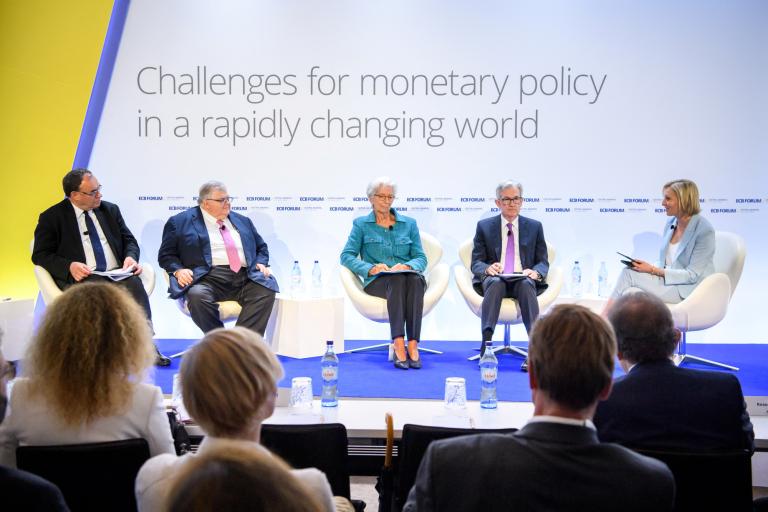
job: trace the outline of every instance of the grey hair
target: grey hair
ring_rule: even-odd
[[[393,194],[396,195],[397,193],[397,185],[390,177],[386,176],[382,176],[375,178],[369,183],[367,187],[366,192],[368,198],[372,197],[382,186],[390,186],[393,190]]]
[[[227,191],[226,185],[220,181],[213,180],[206,182],[200,187],[197,202],[200,205],[206,199],[210,197],[211,193],[215,190]]]
[[[521,183],[516,182],[513,180],[505,180],[498,184],[496,188],[496,198],[499,199],[501,198],[501,194],[503,190],[510,187],[514,187],[518,189],[521,197],[523,193],[523,187]]]

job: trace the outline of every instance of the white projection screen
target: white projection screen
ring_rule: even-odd
[[[586,293],[597,293],[597,268],[605,260],[612,286],[621,268],[615,250],[656,262],[665,219],[660,203],[662,184],[681,176],[698,182],[702,197],[702,212],[718,230],[738,232],[747,242],[746,266],[724,322],[689,336],[689,342],[768,343],[756,320],[764,309],[768,146],[768,5],[764,2],[449,1],[315,2],[255,1],[135,0],[130,3],[88,165],[104,185],[104,199],[119,204],[142,249],[142,259],[156,265],[163,226],[168,217],[194,204],[199,184],[215,178],[226,183],[237,211],[250,217],[269,245],[273,270],[286,291],[293,261],[298,259],[307,281],[313,260],[321,261],[326,294],[344,295],[338,276],[339,254],[355,217],[369,213],[365,187],[374,176],[390,175],[399,185],[395,206],[440,240],[446,264],[459,265],[457,247],[473,235],[477,220],[495,213],[493,199],[496,184],[505,178],[522,182],[527,200],[522,214],[543,221],[546,239],[557,248],[556,264],[569,275],[574,259],[582,264]],[[474,340],[480,338],[479,323],[452,281],[441,301],[424,320],[423,340]],[[151,299],[158,338],[199,338],[199,330],[166,298],[164,281],[160,280]],[[346,339],[386,339],[389,327],[366,320],[346,301],[345,334]],[[526,339],[523,326],[515,326],[512,339]]]

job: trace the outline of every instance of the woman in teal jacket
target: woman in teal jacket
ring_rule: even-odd
[[[395,351],[394,366],[401,369],[420,368],[421,364],[418,348],[426,283],[423,273],[427,266],[427,259],[422,247],[418,228],[414,219],[400,215],[391,207],[395,197],[397,186],[389,177],[375,178],[368,186],[367,195],[373,210],[370,214],[355,219],[347,242],[341,253],[341,264],[363,277],[365,293],[386,299],[391,333]]]

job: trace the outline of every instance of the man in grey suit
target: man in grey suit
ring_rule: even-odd
[[[429,446],[404,509],[408,511],[511,511],[522,510],[657,511],[672,510],[674,499],[674,479],[668,468],[661,462],[638,454],[618,445],[599,442],[591,420],[598,403],[610,395],[616,345],[612,330],[601,318],[583,307],[575,305],[560,305],[536,322],[531,335],[529,355],[529,379],[534,407],[534,417],[515,434],[482,434],[437,441]]]
[[[519,215],[523,201],[521,184],[508,179],[496,187],[496,204],[500,211],[500,215],[484,219],[478,222],[473,242],[471,269],[473,276],[473,287],[483,298],[481,309],[481,356],[485,349],[485,342],[491,340],[497,323],[503,298],[507,297],[516,299],[526,331],[530,333],[532,326],[539,314],[538,297],[547,287],[546,278],[549,267],[547,249],[542,224],[538,221]],[[527,359],[521,368],[524,372],[527,368]],[[518,274],[518,276],[504,277],[510,274]]]
[[[675,366],[671,359],[680,338],[680,332],[675,328],[669,308],[657,296],[644,292],[622,295],[613,305],[608,317],[617,337],[620,364],[627,374],[614,382],[612,396],[597,407],[595,422],[600,440],[621,443],[635,448],[697,450],[704,451],[745,449],[754,452],[754,433],[739,381],[733,374],[681,368]]]

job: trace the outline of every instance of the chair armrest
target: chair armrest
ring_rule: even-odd
[[[426,277],[427,282],[427,286],[424,297],[424,302],[423,315],[428,314],[435,306],[445,292],[449,283],[449,266],[445,263],[441,263],[434,266]]]
[[[725,273],[716,273],[708,276],[698,285],[688,297],[678,304],[668,304],[676,327],[683,331],[694,331],[706,329],[720,322],[726,315],[731,294],[730,280]]]
[[[57,285],[48,271],[41,266],[35,264],[34,269],[35,276],[41,293],[46,306],[50,305],[56,298],[62,294],[61,290]]]

